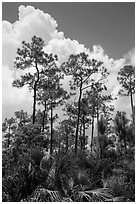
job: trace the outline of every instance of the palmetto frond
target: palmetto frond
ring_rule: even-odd
[[[74,200],[77,202],[85,202],[83,201],[88,202],[92,202],[92,197],[86,193],[84,192],[86,191],[81,191],[77,192],[74,196]]]
[[[84,191],[87,193],[92,195],[92,201],[104,202],[108,200],[113,198],[114,196],[111,190],[107,188],[102,188],[98,189],[89,191]]]
[[[112,193],[109,189],[105,188],[99,188],[101,189],[91,190],[84,190],[80,189],[82,190],[76,192],[74,198],[75,196],[75,201],[78,202],[105,202],[109,200],[113,199],[113,197],[114,197]]]
[[[23,200],[21,201],[34,202],[61,202],[65,201],[67,202],[71,202],[71,199],[69,198],[63,198],[63,197],[60,193],[59,191],[51,190],[40,187],[41,188],[37,188],[31,196],[31,198],[30,196],[27,200]]]

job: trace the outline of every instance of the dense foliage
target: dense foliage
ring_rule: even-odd
[[[134,68],[131,66],[125,67],[118,73],[118,79],[123,88],[126,88],[131,99],[132,117],[128,119],[125,112],[117,111],[116,115],[113,114],[115,108],[111,103],[114,99],[107,92],[106,80],[108,73],[102,62],[92,59],[85,53],[70,56],[67,62],[58,67],[58,56],[49,55],[44,52],[44,43],[42,39],[34,36],[31,43],[22,42],[22,48],[17,50],[17,56],[15,60],[15,69],[21,70],[25,70],[25,74],[13,82],[13,86],[19,88],[27,85],[30,91],[33,91],[34,95],[32,116],[23,110],[16,111],[13,117],[3,121],[2,128],[3,133],[2,168],[2,196],[3,202],[100,202],[135,201],[135,167],[134,163],[135,147],[135,120],[133,108],[134,80]],[[63,87],[63,81],[67,76],[72,77],[67,92]],[[129,81],[129,77],[123,71],[125,68],[128,73],[131,73],[133,82]],[[57,111],[59,106],[63,115],[60,116]],[[99,78],[94,76],[101,76]]]

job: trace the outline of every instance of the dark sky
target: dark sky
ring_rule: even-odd
[[[130,50],[134,46],[135,42],[135,3],[131,2],[110,2],[106,3],[102,2],[75,2],[77,3],[71,2],[38,2],[34,3],[30,2],[2,2],[2,16],[3,20],[6,20],[13,23],[18,19],[18,7],[21,5],[31,5],[37,8],[42,10],[43,12],[48,13],[57,21],[58,25],[58,30],[64,32],[65,36],[77,40],[88,48],[92,49],[93,44],[99,44],[103,47],[107,54],[109,54],[112,58],[116,59],[120,58]]]

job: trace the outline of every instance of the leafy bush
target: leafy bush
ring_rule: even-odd
[[[112,189],[116,197],[121,197],[121,195],[124,199],[124,201],[130,201],[134,202],[135,200],[135,175],[134,160],[128,160],[127,158],[123,158],[125,159],[120,160],[117,165],[117,168],[113,169],[113,174],[107,181],[107,186],[111,189]]]

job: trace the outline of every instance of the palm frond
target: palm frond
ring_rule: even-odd
[[[84,190],[84,187],[81,187],[81,190],[80,188],[76,188],[73,196],[75,201],[78,202],[106,202],[111,200],[112,202],[114,197],[112,193],[109,189],[106,188],[102,188],[94,190]]]
[[[125,201],[125,197],[121,196],[117,197],[115,197],[111,199],[108,199],[107,202],[124,202]]]
[[[90,195],[91,195],[92,199],[92,201],[98,202],[96,201],[100,202],[104,202],[110,199],[113,199],[114,196],[111,190],[107,188],[99,188],[101,189],[89,190],[84,192]]]
[[[23,201],[27,202],[25,201],[30,202],[61,202],[63,201],[63,197],[61,195],[59,191],[54,191],[40,187],[41,188],[37,188],[32,195],[27,198],[27,199],[21,201],[25,202]]]
[[[85,201],[88,202],[92,202],[92,198],[89,194],[84,191],[79,191],[75,194],[74,199],[76,202],[83,202]]]

